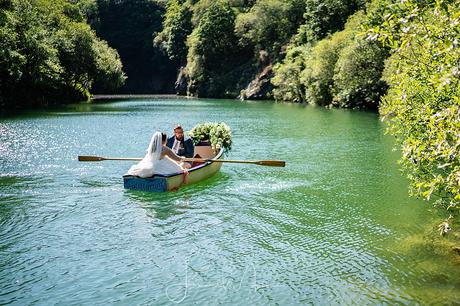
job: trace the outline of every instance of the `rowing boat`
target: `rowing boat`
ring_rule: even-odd
[[[178,189],[182,186],[196,183],[212,176],[220,170],[222,163],[218,162],[207,161],[188,169],[188,175],[181,172],[175,173],[168,175],[155,175],[149,178],[141,178],[136,176],[128,175],[123,175],[124,184],[124,188],[132,190],[136,190],[154,192],[174,191]],[[208,145],[196,145],[194,151],[194,155],[204,159],[211,159],[222,160],[224,156],[224,152],[223,148],[216,152]]]

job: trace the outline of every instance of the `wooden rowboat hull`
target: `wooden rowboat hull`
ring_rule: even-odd
[[[160,192],[173,191],[179,189],[181,186],[193,184],[208,178],[215,174],[220,170],[222,163],[218,162],[208,162],[189,169],[187,177],[182,173],[177,173],[166,176],[158,175],[148,178],[141,178],[136,176],[128,175],[123,175],[124,185],[125,189],[153,192]],[[204,158],[208,158],[223,159],[223,148],[214,156],[200,156]],[[210,150],[210,147],[205,149]]]

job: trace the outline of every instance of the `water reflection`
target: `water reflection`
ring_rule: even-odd
[[[168,219],[170,217],[186,213],[190,209],[195,209],[199,208],[201,202],[206,201],[209,190],[218,189],[222,188],[228,183],[230,179],[229,175],[219,172],[212,177],[195,184],[183,186],[177,191],[173,192],[148,192],[132,190],[124,190],[124,195],[129,199],[132,204],[135,204],[145,210],[147,216],[153,219],[164,220]],[[206,194],[202,193],[206,190]]]
[[[185,213],[186,209],[189,208],[190,202],[190,197],[188,194],[174,195],[167,193],[158,193],[129,190],[125,190],[124,195],[128,197],[131,203],[138,205],[145,210],[146,215],[152,219],[165,220],[172,216]]]

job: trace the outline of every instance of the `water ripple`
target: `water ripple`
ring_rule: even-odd
[[[438,254],[426,241],[436,219],[417,201],[407,199],[406,184],[395,167],[396,158],[375,115],[280,104],[207,100],[146,99],[102,104],[70,106],[68,110],[49,111],[0,122],[0,266],[0,304],[26,305],[75,304],[95,305],[116,304],[256,304],[452,304],[458,301],[459,278],[458,268],[447,256]],[[198,122],[226,121],[234,130],[234,148],[227,157],[233,159],[282,159],[288,161],[285,168],[224,164],[220,173],[193,186],[187,186],[174,193],[155,194],[123,190],[121,177],[133,163],[122,162],[78,163],[77,155],[142,156],[153,130],[171,131],[171,118],[181,118],[182,124],[190,128]]]

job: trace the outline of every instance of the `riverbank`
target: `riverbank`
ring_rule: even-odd
[[[165,99],[178,99],[176,98],[186,99],[193,98],[191,97],[183,96],[179,96],[172,94],[116,94],[112,95],[108,94],[98,94],[96,95],[92,95],[91,97],[91,101],[110,100],[115,100],[136,99],[149,99],[153,98],[158,99],[158,98]]]

